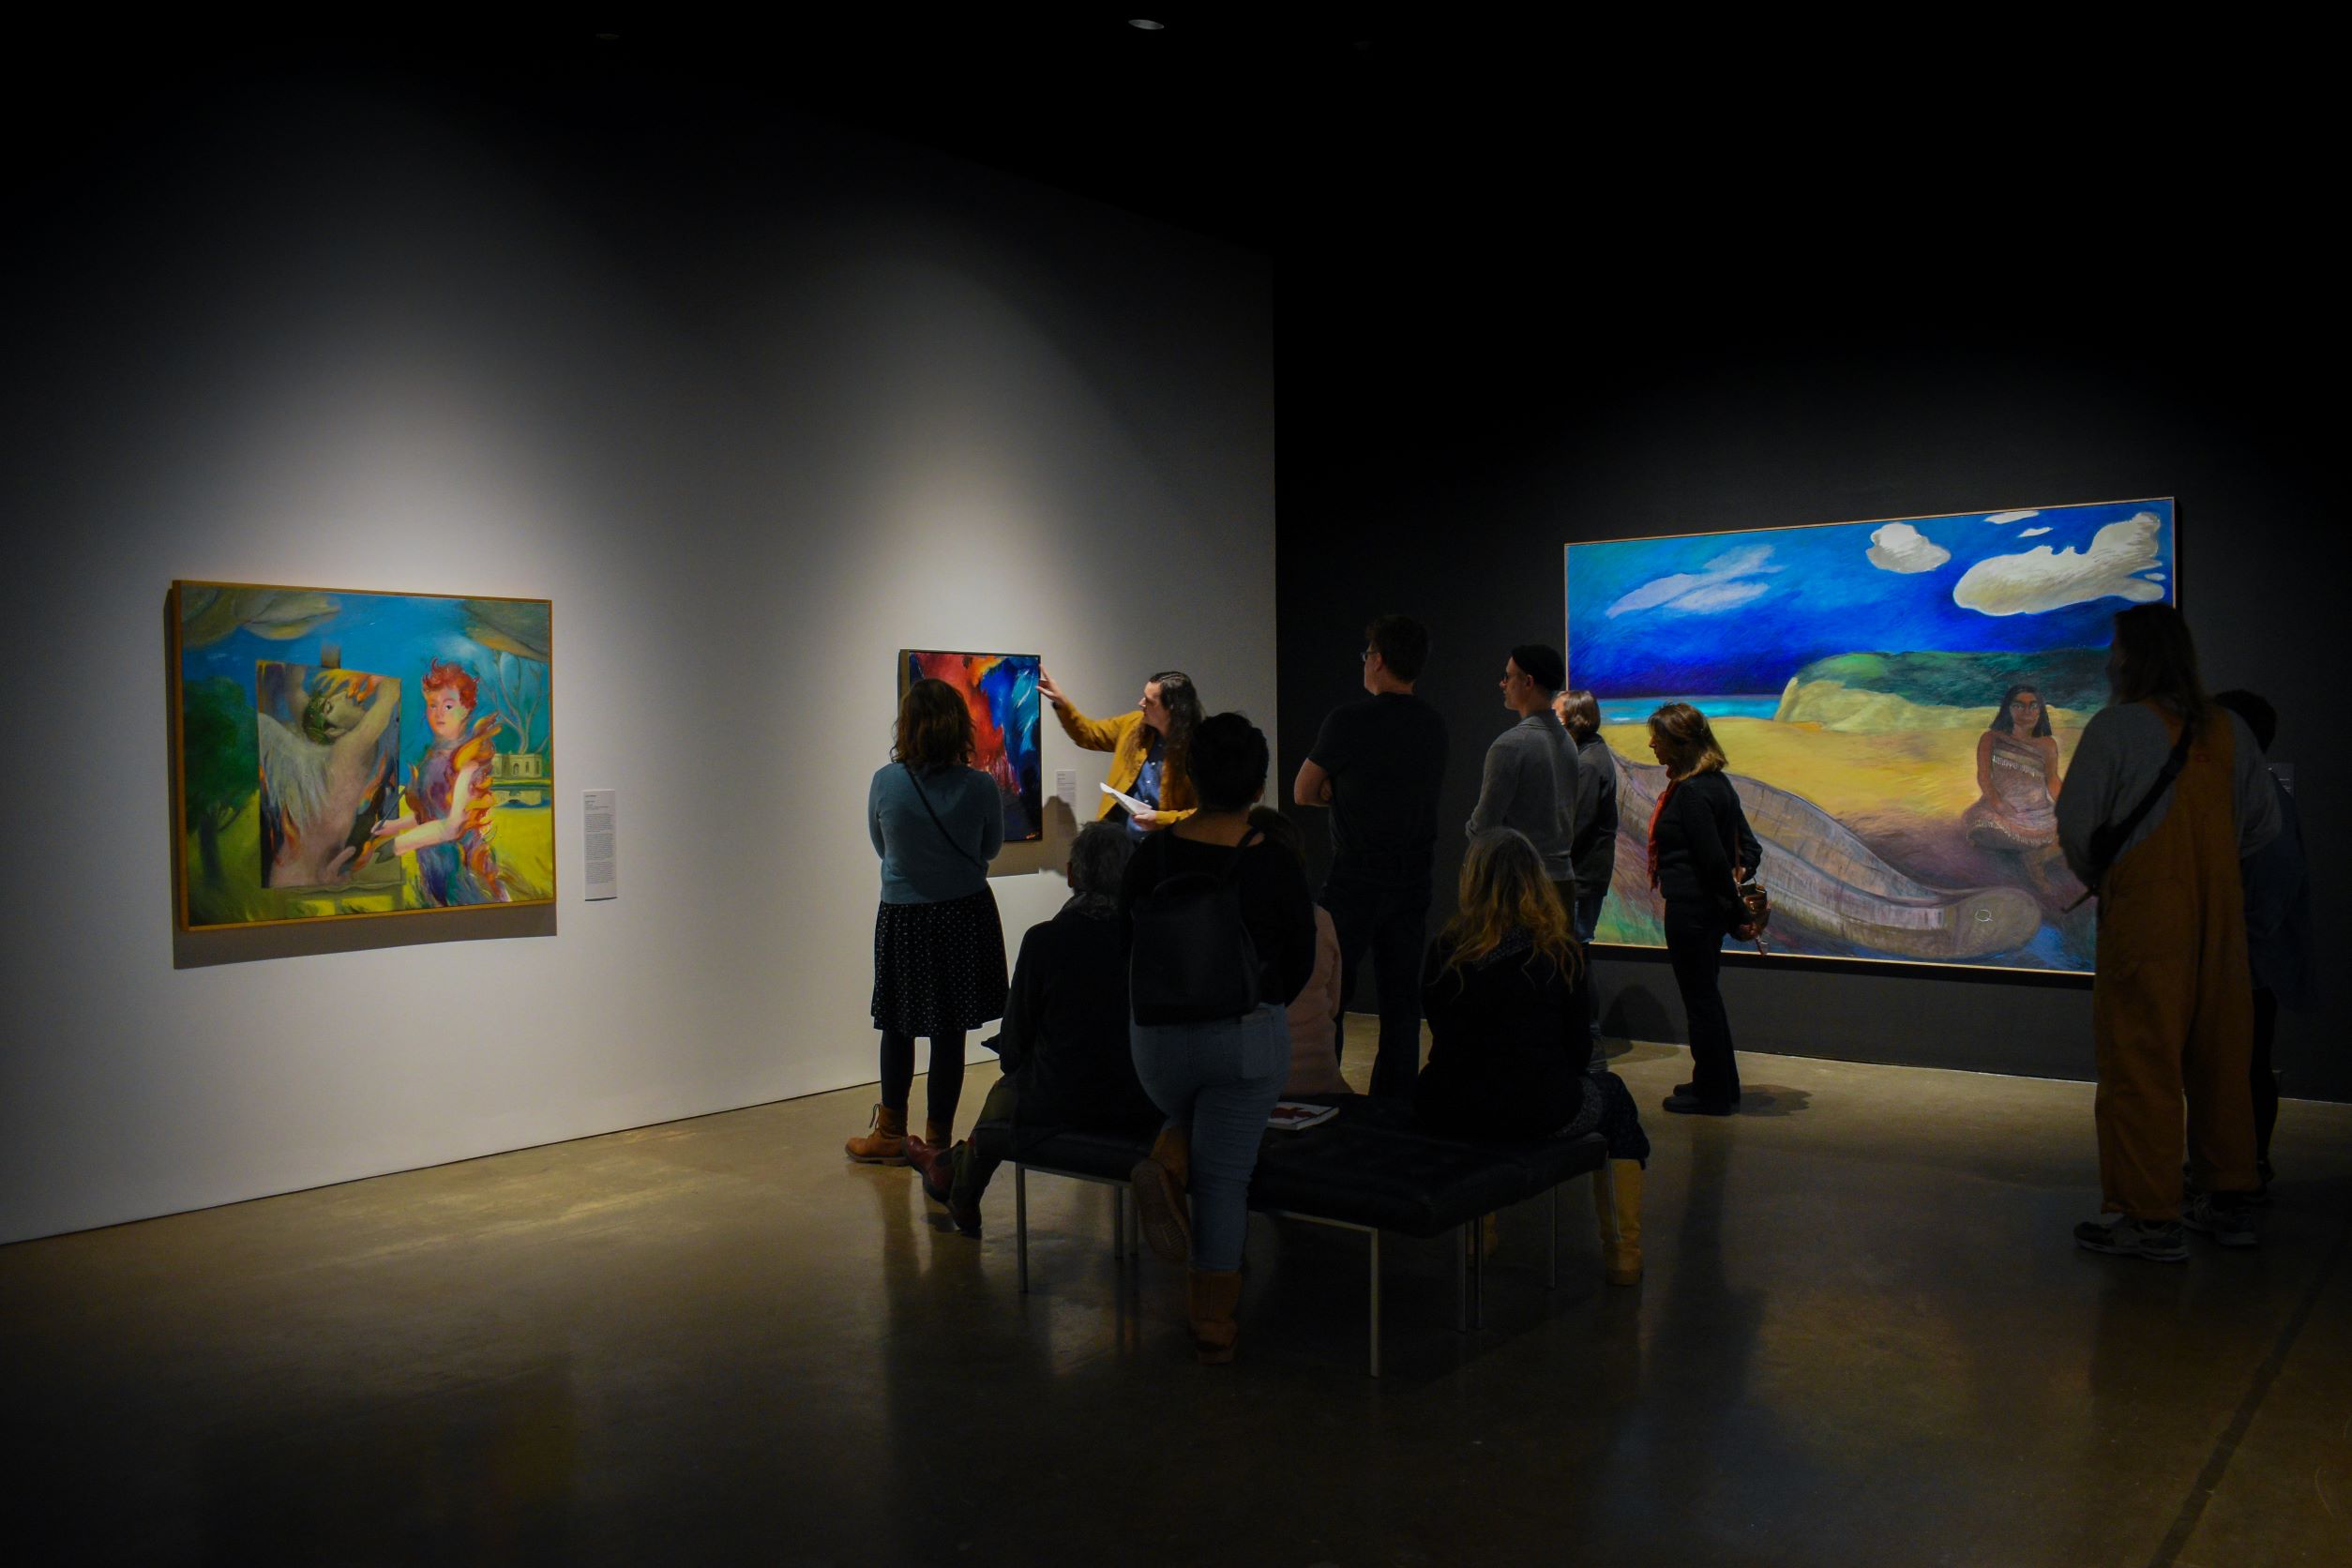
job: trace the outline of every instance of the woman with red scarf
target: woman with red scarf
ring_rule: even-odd
[[[1686,1012],[1694,1074],[1663,1103],[1668,1112],[1729,1116],[1737,1109],[1741,1090],[1729,1024],[1718,984],[1721,945],[1727,935],[1749,936],[1749,915],[1737,892],[1741,871],[1757,867],[1761,852],[1725,770],[1726,761],[1704,715],[1687,703],[1664,704],[1649,719],[1650,746],[1668,776],[1649,826],[1649,882],[1663,894],[1665,936],[1673,972]]]

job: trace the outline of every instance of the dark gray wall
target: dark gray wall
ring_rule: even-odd
[[[1632,257],[1583,278],[1573,311],[1561,307],[1562,278],[1484,252],[1476,268],[1417,249],[1428,267],[1412,293],[1373,279],[1304,305],[1284,294],[1284,516],[1277,565],[1285,770],[1296,770],[1326,708],[1355,694],[1363,622],[1378,611],[1409,611],[1431,625],[1436,651],[1421,689],[1444,714],[1454,737],[1438,873],[1443,918],[1485,742],[1506,723],[1493,684],[1511,643],[1563,638],[1563,543],[2165,494],[2179,498],[2180,597],[2199,639],[2209,685],[2264,690],[2284,716],[2273,758],[2294,762],[2317,886],[2344,886],[2352,845],[2333,803],[2345,759],[2324,631],[2343,616],[2344,551],[2336,535],[2334,393],[2312,368],[2331,361],[2327,332],[2303,320],[2296,279],[2254,259],[2181,294],[2179,274],[2134,275],[2111,246],[2115,287],[2103,297],[2069,297],[2065,281],[2089,265],[2038,260],[2030,283],[1963,289],[1956,265],[1919,261],[1898,290],[1861,268],[1803,277],[1756,252],[1740,297],[1696,288],[1683,261]],[[1752,957],[1730,960],[1726,990],[1743,1048],[2050,1076],[2090,1077],[2088,980]],[[2341,992],[2317,1012],[2283,1020],[2280,1059],[2291,1094],[2352,1097]],[[1663,962],[1610,957],[1598,968],[1611,1029],[1641,1038],[1680,1039],[1682,1017]]]

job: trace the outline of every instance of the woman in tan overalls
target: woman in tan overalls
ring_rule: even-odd
[[[2083,1247],[2174,1262],[2187,1257],[2182,1223],[2229,1245],[2253,1245],[2255,1238],[2243,1197],[2257,1186],[2249,1071],[2253,1014],[2239,860],[2275,833],[2275,804],[2260,781],[2260,755],[2236,718],[2206,699],[2186,624],[2172,606],[2147,604],[2117,615],[2110,671],[2115,701],[2088,726],[2058,803],[2061,843],[2073,868],[2100,896],[2093,1018],[2098,1088],[2095,1105],[2103,1214],[2075,1229]],[[2192,734],[2184,765],[2109,867],[2091,864],[2089,838],[2101,825],[2124,822],[2156,782],[2185,725]],[[2183,1212],[2184,1100],[2187,1156],[2198,1189]]]

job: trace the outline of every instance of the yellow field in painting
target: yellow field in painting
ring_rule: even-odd
[[[1843,733],[1802,723],[1731,717],[1714,721],[1712,727],[1734,772],[1800,795],[1848,825],[1897,817],[1955,819],[1978,798],[1975,754],[1982,730],[1927,729],[1876,734]],[[1619,755],[1641,763],[1652,762],[1645,725],[1605,726],[1602,735]],[[2070,763],[2080,731],[2057,730],[2062,764]]]
[[[400,886],[324,894],[215,885],[203,877],[201,847],[196,835],[188,834],[183,846],[188,873],[189,921],[196,926],[234,925],[253,922],[386,912],[426,907],[416,886],[413,861]],[[554,813],[551,808],[500,806],[493,810],[493,840],[503,877],[515,902],[549,899],[553,886]],[[219,835],[218,851],[223,867],[252,867],[259,862],[258,795]]]

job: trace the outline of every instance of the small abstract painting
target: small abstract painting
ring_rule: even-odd
[[[182,581],[173,585],[176,807],[183,837],[176,882],[182,923],[199,928],[551,900],[554,895],[550,606],[549,602]]]
[[[972,716],[975,742],[972,765],[994,777],[1004,807],[1004,841],[1033,841],[1044,838],[1041,736],[1040,656],[901,650],[898,661],[900,696],[916,680],[932,677],[946,682],[963,696]]]
[[[2094,915],[2057,848],[2055,805],[2082,727],[2105,701],[2109,618],[2124,607],[2175,600],[2175,504],[2154,499],[1568,545],[1565,550],[1569,684],[1593,691],[1622,781],[1616,871],[1596,940],[1660,946],[1662,909],[1647,880],[1647,824],[1666,779],[1647,748],[1647,716],[1665,701],[1688,701],[1709,716],[1763,853],[1775,948],[1812,956],[2074,972],[2092,968]]]

